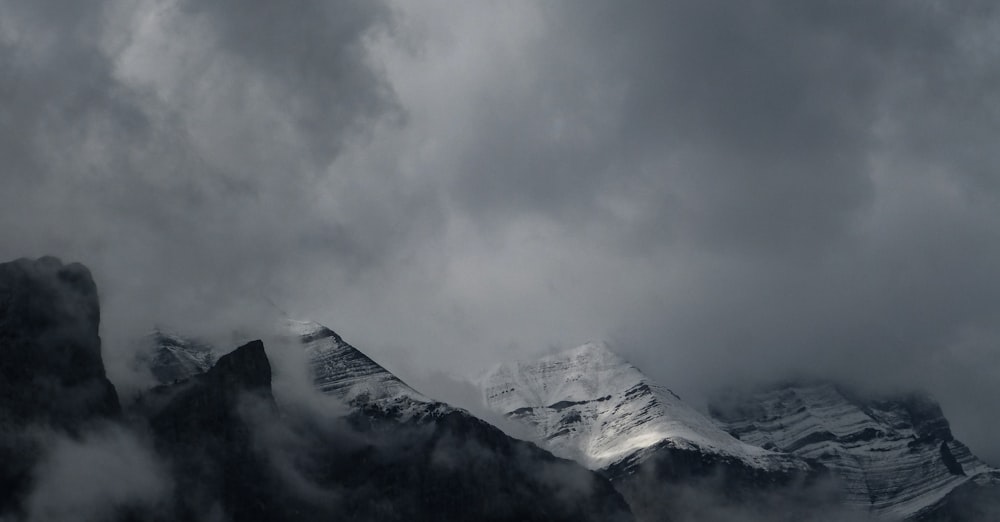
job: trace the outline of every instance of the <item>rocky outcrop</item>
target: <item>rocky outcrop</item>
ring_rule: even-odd
[[[261,415],[277,421],[276,409],[271,390],[271,368],[262,342],[258,340],[246,344],[219,359],[210,370],[174,384],[156,387],[140,398],[132,411],[133,415],[146,420],[157,450],[164,459],[172,463],[178,489],[172,515],[178,519],[196,519],[213,510],[221,510],[234,520],[291,520],[295,518],[295,504],[289,501],[267,460],[267,456],[257,446],[254,433]]]
[[[0,264],[0,409],[2,422],[19,424],[36,423],[74,431],[90,420],[118,416],[120,408],[115,389],[105,375],[98,332],[100,315],[96,285],[85,267],[77,263],[66,265],[54,257],[44,257],[37,260],[22,259]]]
[[[315,323],[288,322],[291,339],[300,342],[309,359],[316,389],[348,405],[347,411],[336,408],[334,421],[304,416],[290,408],[277,413],[261,404],[274,404],[262,380],[220,377],[224,375],[252,375],[256,357],[223,358],[210,370],[169,386],[158,386],[141,399],[139,417],[150,419],[151,430],[162,453],[178,464],[178,481],[199,477],[197,490],[182,492],[180,498],[217,498],[234,520],[326,520],[334,517],[353,520],[462,521],[628,521],[633,519],[625,501],[606,479],[572,462],[555,457],[528,442],[517,440],[466,412],[420,394],[329,329]],[[176,510],[182,514],[197,512],[212,502],[185,500]]]
[[[240,400],[258,400],[273,407],[273,399],[271,389],[271,369],[261,341],[255,340],[242,346],[222,357],[209,371],[172,386],[161,386],[153,389],[150,394],[142,398],[141,412],[147,417],[157,439],[171,445],[183,444],[201,440],[205,434],[222,437],[223,442],[243,440],[236,426],[242,424],[239,418]]]
[[[88,270],[81,264],[65,265],[54,257],[44,257],[37,260],[22,259],[0,264],[0,464],[0,515],[16,508],[31,482],[30,472],[41,451],[31,432],[39,430],[54,430],[72,435],[96,422],[120,417],[120,406],[115,389],[105,375],[98,332],[100,316],[96,286]]]

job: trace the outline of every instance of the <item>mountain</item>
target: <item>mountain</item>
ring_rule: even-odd
[[[119,415],[120,407],[116,391],[106,376],[100,349],[101,341],[98,334],[100,315],[96,285],[86,267],[77,263],[65,265],[56,257],[44,257],[36,260],[22,259],[0,264],[0,407],[4,422],[24,423],[28,422],[41,423],[73,431],[94,418],[112,418]]]
[[[333,424],[301,416],[289,408],[275,418],[265,417],[266,427],[251,428],[267,433],[273,445],[276,431],[281,442],[268,451],[270,461],[282,462],[281,467],[314,494],[304,500],[296,497],[296,491],[280,493],[282,501],[263,507],[250,503],[258,513],[267,511],[275,521],[296,512],[295,520],[332,514],[352,519],[371,520],[632,520],[627,503],[606,479],[570,461],[557,458],[530,443],[511,438],[498,429],[460,409],[422,395],[326,327],[314,322],[286,321],[283,333],[299,341],[307,355],[316,389],[349,405],[347,415]],[[177,412],[167,423],[157,423],[163,414],[147,412],[141,415],[152,419],[154,433],[170,432],[170,426],[192,424],[188,419],[205,399],[178,402],[170,398],[168,410]],[[206,379],[215,369],[201,374],[196,365],[186,367],[189,373],[171,385],[158,387],[144,402],[162,403],[158,396],[185,396],[187,388]],[[196,457],[191,462],[214,461],[234,447],[242,447],[244,442],[216,446],[209,457]],[[170,346],[182,353],[196,344],[180,338]],[[258,462],[252,452],[238,451],[243,456],[231,462]],[[167,453],[203,455],[207,452],[174,448]],[[165,361],[175,367],[173,358],[152,358],[150,362]],[[335,492],[336,501],[323,500],[325,492]],[[218,430],[198,428],[198,432],[213,433]],[[272,485],[271,490],[281,492],[281,487]]]
[[[975,508],[975,490],[981,490],[997,499],[1000,471],[989,467],[977,459],[965,445],[955,439],[939,405],[924,395],[911,393],[891,396],[867,396],[830,382],[778,384],[751,392],[743,391],[729,393],[712,401],[710,412],[728,432],[748,443],[817,460],[842,479],[848,503],[885,519],[944,520],[983,520],[974,516],[967,518],[958,514]]]
[[[316,388],[325,394],[336,397],[346,403],[369,413],[407,420],[416,417],[448,414],[459,410],[439,401],[432,400],[415,390],[363,353],[344,341],[337,333],[321,324],[309,321],[288,320],[285,329],[299,340],[306,352]]]
[[[84,266],[46,258],[0,263],[0,520],[37,519],[39,498],[74,509],[78,518],[127,522],[186,520],[289,521],[361,520],[412,521],[632,521],[627,504],[606,479],[570,461],[559,459],[527,442],[516,440],[468,413],[423,396],[324,327],[311,323],[293,323],[286,336],[299,340],[310,359],[319,390],[343,401],[349,407],[320,413],[311,405],[279,404],[272,395],[271,364],[263,341],[251,341],[214,360],[215,349],[159,330],[150,337],[149,370],[162,383],[140,393],[123,413],[114,387],[106,377],[98,331],[100,314],[96,286]],[[109,442],[128,439],[126,464],[102,461],[98,469],[87,469]],[[114,484],[133,481],[139,489],[147,478],[163,486],[151,497],[134,498]]]
[[[293,520],[302,515],[306,505],[294,498],[272,470],[267,452],[262,450],[254,433],[257,428],[254,417],[264,415],[273,422],[278,420],[271,390],[271,369],[261,341],[257,340],[246,344],[220,358],[209,370],[173,384],[158,386],[145,395],[130,410],[146,422],[158,453],[170,462],[177,489],[173,504],[167,514],[143,514],[142,520],[198,520],[214,509],[220,508],[234,520]]]
[[[717,426],[715,422],[685,403],[669,389],[656,384],[603,343],[591,343],[534,360],[497,365],[482,377],[480,384],[486,406],[531,429],[538,443],[556,455],[574,460],[611,478],[630,501],[635,512],[654,519],[675,508],[665,504],[681,504],[683,499],[670,497],[677,489],[666,485],[718,479],[725,496],[742,499],[753,492],[804,481],[821,474],[822,470],[797,457],[742,442]]]
[[[919,394],[868,396],[830,382],[792,383],[723,396],[711,402],[710,419],[655,382],[604,345],[594,343],[532,361],[496,366],[480,382],[485,403],[533,431],[538,444],[516,439],[465,411],[421,394],[325,326],[312,322],[286,321],[273,338],[298,343],[306,356],[316,390],[344,405],[321,412],[315,404],[278,403],[272,391],[271,361],[263,341],[251,341],[216,359],[217,349],[159,329],[146,338],[143,361],[159,384],[143,392],[123,413],[114,387],[107,378],[100,349],[98,289],[84,266],[45,258],[0,264],[0,520],[21,520],[56,446],[87,454],[89,441],[123,433],[150,454],[168,486],[162,499],[135,501],[112,495],[98,518],[125,522],[182,520],[299,521],[342,519],[358,520],[615,521],[644,520],[859,520],[865,516],[926,522],[996,520],[1000,514],[1000,472],[983,464],[954,437],[938,404]],[[73,472],[59,481],[80,506],[90,475]],[[100,480],[131,480],[144,471],[109,468],[100,472]]]
[[[712,420],[686,404],[673,392],[652,382],[636,368],[601,343],[591,343],[533,361],[499,365],[486,375],[482,383],[485,401],[491,409],[532,426],[554,454],[579,461],[591,469],[613,468],[625,472],[642,461],[653,450],[661,446],[716,455],[757,469],[781,471],[809,469],[808,465],[796,459],[744,443],[719,428]]]
[[[52,256],[35,260],[23,259],[0,264],[0,517],[16,508],[27,491],[33,466],[42,453],[41,445],[31,431],[49,430],[73,436],[90,425],[120,418],[120,406],[115,389],[105,374],[98,333],[100,317],[97,290],[89,271],[81,264],[65,264]]]

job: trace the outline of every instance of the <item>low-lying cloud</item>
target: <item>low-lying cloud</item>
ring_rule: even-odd
[[[34,471],[33,488],[25,503],[26,518],[27,522],[66,522],[84,520],[112,520],[127,513],[156,512],[169,506],[173,483],[166,467],[155,453],[133,433],[119,426],[109,425],[76,438],[52,433],[45,436],[44,455]]]

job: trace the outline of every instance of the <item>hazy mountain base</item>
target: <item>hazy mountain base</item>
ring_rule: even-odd
[[[863,512],[850,510],[839,503],[839,493],[836,485],[826,480],[820,481],[808,486],[756,491],[752,494],[733,495],[726,487],[726,481],[720,474],[680,483],[675,483],[665,486],[653,476],[644,473],[616,482],[616,486],[626,496],[639,521],[704,522],[797,522],[803,521],[822,522],[861,522],[872,519]]]
[[[730,390],[715,397],[708,406],[713,417],[735,436],[754,444],[820,461],[832,471],[845,486],[844,504],[868,508],[881,519],[940,520],[977,522],[985,519],[977,513],[989,512],[1000,473],[983,463],[952,435],[949,424],[938,404],[925,394],[862,392],[840,384],[816,380],[783,382],[748,390]]]
[[[845,520],[862,521],[867,519],[864,513],[844,507],[842,489],[836,478],[819,465],[811,472],[777,472],[750,467],[734,459],[727,459],[717,455],[673,448],[662,443],[604,470],[615,486],[626,498],[638,520],[645,521],[769,521],[788,522],[806,520],[829,522]]]

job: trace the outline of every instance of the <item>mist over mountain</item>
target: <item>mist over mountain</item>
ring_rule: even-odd
[[[0,263],[0,369],[5,377],[0,393],[0,478],[4,487],[0,510],[3,520],[325,520],[335,516],[361,520],[788,520],[973,521],[996,514],[1000,471],[983,463],[953,435],[940,407],[925,395],[866,396],[831,383],[790,383],[716,398],[706,415],[646,376],[604,343],[591,343],[537,359],[496,365],[478,380],[481,404],[506,432],[472,413],[422,394],[321,323],[280,318],[258,325],[271,349],[259,338],[230,351],[160,328],[137,340],[134,368],[152,377],[146,385],[122,399],[105,375],[99,331],[100,312],[96,287],[86,267],[47,257]]]
[[[534,360],[600,340],[707,419],[718,390],[751,389],[777,382],[830,382],[870,399],[922,392],[938,403],[952,435],[984,466],[1000,466],[995,397],[1000,396],[1000,237],[996,26],[1000,18],[996,2],[773,0],[736,4],[720,0],[467,2],[386,0],[280,3],[251,0],[100,0],[84,3],[0,0],[0,260],[53,256],[85,264],[99,290],[100,320],[65,323],[82,357],[45,370],[56,380],[67,366],[87,368],[87,389],[71,395],[114,426],[138,397],[195,369],[207,371],[236,347],[260,338],[272,367],[274,403],[313,417],[344,398],[314,395],[306,354],[272,327],[277,315],[318,322],[363,349],[364,356],[422,395],[462,409],[516,437],[531,439],[530,428],[481,402],[477,373],[498,363]],[[108,469],[149,470],[127,482],[145,505],[174,494],[170,467],[155,459],[155,439],[116,428],[90,430],[90,413],[74,413],[56,431],[49,460],[35,468],[42,493],[75,478],[76,462],[110,461]],[[65,415],[57,394],[23,388],[24,370],[58,352],[41,351],[10,364],[0,399],[16,418],[45,423]],[[88,498],[119,503],[117,489],[95,480]],[[276,430],[275,440],[299,440],[299,427]],[[42,506],[50,496],[39,493],[23,505]],[[705,498],[696,487],[686,496],[699,506]],[[90,296],[72,306],[94,310]]]
[[[578,462],[607,476],[628,501],[639,520],[657,520],[665,516],[685,520],[985,520],[997,513],[1000,470],[984,464],[951,434],[949,423],[937,403],[922,393],[883,395],[829,382],[780,382],[747,389],[732,388],[712,399],[707,413],[701,413],[668,388],[652,380],[604,343],[590,343],[533,360],[513,361],[497,365],[483,375],[478,386],[488,408],[525,428],[529,439],[558,455]]]
[[[283,339],[303,353],[301,372],[283,379],[305,378],[299,385],[313,392],[283,393],[277,402],[272,385],[272,368],[263,342],[255,339],[215,359],[206,357],[204,345],[158,331],[151,335],[153,358],[140,358],[153,376],[171,375],[171,382],[150,387],[123,404],[105,376],[97,332],[99,317],[96,288],[86,268],[50,257],[0,264],[0,368],[4,376],[0,405],[0,520],[212,521],[217,520],[457,520],[534,521],[562,520],[633,521],[628,504],[604,477],[508,435],[464,411],[424,397],[324,327],[314,323],[289,323]]]

